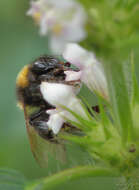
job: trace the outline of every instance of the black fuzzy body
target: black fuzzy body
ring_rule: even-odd
[[[26,106],[33,108],[33,107],[37,107],[38,112],[34,112],[28,116],[28,120],[30,125],[33,126],[40,136],[46,139],[52,140],[53,139],[53,135],[51,130],[49,130],[47,125],[46,124],[46,123],[49,119],[49,115],[45,112],[50,109],[55,109],[55,107],[50,104],[51,103],[45,101],[40,91],[40,85],[42,81],[51,82],[64,83],[65,79],[65,77],[64,70],[70,66],[70,64],[62,64],[58,59],[51,56],[48,56],[44,55],[35,60],[34,62],[28,65],[28,72],[27,77],[28,85],[24,87],[23,87],[19,85],[16,86],[16,91],[18,100],[23,106],[24,107],[28,107]]]

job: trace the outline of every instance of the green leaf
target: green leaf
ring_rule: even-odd
[[[134,137],[134,134],[132,120],[130,103],[127,85],[124,68],[122,63],[114,61],[110,63],[106,63],[105,68],[107,75],[108,86],[109,90],[111,105],[112,105],[113,117],[115,123],[118,128],[120,134],[122,138],[122,140],[126,145],[127,140],[131,141],[131,138],[133,141]]]
[[[43,183],[42,180],[38,180],[38,181],[33,182],[35,181],[28,183],[30,184],[27,184],[24,190],[42,190],[42,186],[43,188],[42,183]]]
[[[55,188],[56,187],[61,186],[65,183],[83,178],[94,177],[119,177],[120,175],[117,171],[110,169],[98,167],[86,166],[81,166],[83,167],[78,167],[66,170],[49,177],[46,177],[46,178],[39,181],[38,180],[38,185],[37,182],[31,185],[27,186],[25,190],[50,190]]]
[[[102,101],[101,97],[99,97],[99,106],[100,112],[101,122],[104,127],[104,131],[105,133],[106,139],[109,139],[111,137],[111,133],[109,129],[109,127],[112,127],[112,125],[110,125],[110,118],[108,118],[108,116],[105,110],[104,111],[103,99]]]
[[[21,173],[14,170],[8,169],[0,169],[0,189],[3,190],[23,190],[24,188],[24,187],[26,180],[22,174]]]
[[[90,121],[89,119],[92,117],[86,119],[81,116],[77,113],[66,107],[62,105],[61,106],[61,107],[69,112],[76,118],[79,123],[78,127],[79,126],[80,128],[81,124],[83,126],[82,130],[85,131],[93,130],[92,129],[92,127],[97,125],[96,124],[95,120],[93,120],[93,117]],[[65,119],[69,121],[68,118],[65,117]],[[87,111],[85,111],[87,114],[88,115]],[[83,109],[87,109],[85,108],[83,107]],[[73,123],[72,120],[71,123]]]
[[[87,99],[84,97],[80,95],[79,96],[79,97],[82,101],[82,106],[86,114],[91,121],[93,116],[93,121],[97,120],[95,121],[97,121],[98,119],[98,115],[93,109],[92,103],[91,105],[88,100],[89,99]],[[91,90],[90,93],[92,93]]]
[[[131,56],[131,60],[132,70],[132,74],[133,86],[132,101],[132,105],[134,108],[135,103],[139,103],[139,89],[137,80],[135,70],[134,60],[134,56],[132,52]]]
[[[126,61],[123,65],[123,69],[125,80],[127,87],[129,101],[131,101],[132,97],[133,90],[133,86],[132,71],[132,66],[130,58],[129,57],[128,61]]]

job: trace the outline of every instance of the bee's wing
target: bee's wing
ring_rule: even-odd
[[[49,161],[52,157],[56,159],[56,160],[60,160],[61,162],[65,162],[66,158],[65,153],[65,149],[64,144],[60,143],[54,143],[47,140],[43,139],[29,123],[28,116],[28,112],[25,106],[24,107],[24,113],[26,122],[26,126],[30,143],[31,147],[31,150],[35,158],[41,167],[47,167]]]

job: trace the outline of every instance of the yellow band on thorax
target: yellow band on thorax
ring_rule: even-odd
[[[29,70],[29,68],[27,64],[25,67],[24,65],[24,67],[20,72],[17,77],[17,78],[16,82],[17,86],[24,88],[24,87],[28,86],[28,75],[27,77]]]

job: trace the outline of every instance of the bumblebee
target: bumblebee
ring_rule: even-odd
[[[67,62],[65,63],[60,61],[59,59],[52,56],[43,55],[35,60],[30,64],[25,66],[20,72],[17,77],[16,84],[16,91],[18,103],[19,106],[24,112],[26,122],[26,126],[31,145],[31,149],[35,157],[39,162],[41,166],[46,166],[46,162],[48,154],[54,149],[59,152],[63,152],[63,142],[61,139],[59,140],[58,135],[55,135],[52,130],[51,131],[47,125],[47,121],[49,120],[49,115],[45,112],[50,109],[55,109],[55,107],[45,100],[42,95],[40,90],[40,86],[43,81],[61,83],[70,85],[74,85],[74,81],[70,82],[65,81],[66,76],[64,72],[65,71],[71,70],[71,64]],[[78,130],[68,123],[64,123],[61,130],[71,132]],[[74,69],[74,71],[78,71],[78,69]],[[49,148],[49,151],[46,149]]]

